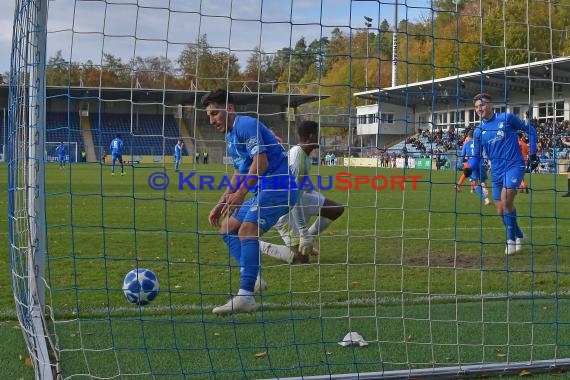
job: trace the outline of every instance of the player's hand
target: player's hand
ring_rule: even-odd
[[[222,211],[224,204],[225,203],[218,203],[210,212],[208,218],[209,224],[215,227],[219,227],[220,225],[220,218],[222,215]]]
[[[537,156],[536,154],[532,154],[529,158],[531,172],[535,170],[539,165],[540,164],[540,160]]]
[[[229,194],[225,198],[225,202],[223,205],[221,212],[222,215],[230,215],[238,208],[242,205],[245,197],[245,194],[240,191],[236,191],[236,192]]]
[[[468,178],[470,177],[472,173],[472,169],[470,167],[466,167],[463,172],[465,177]]]
[[[308,233],[306,233],[300,235],[299,246],[299,251],[301,255],[305,255],[307,256],[311,254],[313,250],[313,240],[312,236]]]

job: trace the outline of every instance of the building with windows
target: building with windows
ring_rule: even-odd
[[[445,132],[452,127],[457,130],[476,125],[478,121],[474,111],[472,99],[477,93],[486,92],[492,96],[496,105],[496,112],[512,112],[524,119],[528,117],[536,119],[539,123],[556,122],[560,123],[570,119],[570,57],[552,59],[494,69],[465,73],[443,78],[356,93],[355,96],[373,103],[357,107],[356,132],[364,146],[383,147],[382,141],[394,141],[393,136],[410,136],[421,130],[436,131],[441,128]],[[530,106],[530,115],[525,115]]]

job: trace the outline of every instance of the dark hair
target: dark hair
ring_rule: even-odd
[[[235,104],[232,95],[222,88],[217,89],[213,90],[206,94],[201,98],[201,102],[204,107],[206,107],[211,104]]]
[[[478,99],[479,100],[487,102],[492,102],[492,97],[487,93],[480,93],[476,95],[475,95],[473,99],[475,103]]]
[[[467,134],[466,135],[470,137],[474,136],[473,135],[473,130],[474,129],[470,128],[467,130]]]
[[[304,120],[298,125],[297,129],[297,133],[301,139],[306,139],[311,133],[318,134],[318,123],[308,120]]]
[[[116,138],[121,138],[121,134],[119,133],[117,133],[116,136]]]

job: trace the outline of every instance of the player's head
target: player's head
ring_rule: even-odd
[[[202,97],[201,102],[204,107],[209,118],[210,124],[214,126],[218,132],[225,133],[231,129],[235,118],[235,104],[232,95],[224,89],[219,88],[209,92]]]
[[[526,140],[524,134],[520,132],[518,132],[517,135],[519,140],[525,142]]]
[[[474,99],[475,111],[479,116],[483,120],[488,120],[492,118],[494,112],[493,107],[492,99],[490,95],[486,93],[480,93],[476,95],[475,94]]]
[[[121,138],[121,134],[116,134],[116,138]]]
[[[305,145],[312,149],[318,148],[319,144],[318,143],[318,123],[308,120],[304,120],[298,125],[297,129],[297,133],[299,137],[299,141],[301,145]]]
[[[467,131],[467,137],[472,138],[473,136],[473,129],[471,128],[470,127]]]

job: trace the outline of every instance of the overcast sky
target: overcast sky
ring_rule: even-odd
[[[245,67],[245,58],[254,47],[259,46],[268,53],[293,45],[303,36],[308,43],[319,36],[328,36],[336,26],[346,33],[355,28],[364,28],[364,16],[371,17],[376,28],[381,20],[386,19],[393,25],[395,0],[201,0],[50,0],[48,26],[48,57],[52,57],[60,49],[65,60],[75,62],[85,62],[89,59],[96,64],[101,63],[103,53],[109,53],[126,61],[135,56],[166,56],[175,61],[185,44],[195,42],[198,35],[206,34],[210,46],[229,49],[240,58],[240,66]],[[9,72],[12,29],[15,0],[0,0],[3,4],[0,19],[0,72]],[[416,19],[422,15],[429,15],[430,0],[398,0],[398,18]]]

